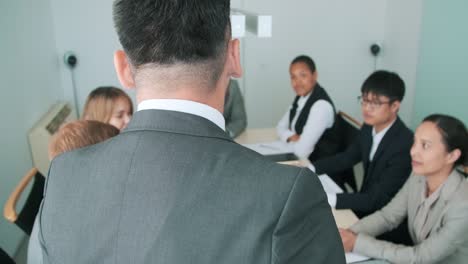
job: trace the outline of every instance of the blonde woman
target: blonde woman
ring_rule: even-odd
[[[133,112],[133,105],[129,96],[121,89],[114,87],[98,87],[89,94],[85,104],[82,119],[87,120],[94,120],[113,125],[121,131],[126,127],[132,116]]]

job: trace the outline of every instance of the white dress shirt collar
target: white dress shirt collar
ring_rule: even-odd
[[[165,110],[181,112],[196,115],[207,119],[212,122],[225,131],[225,120],[222,114],[217,110],[205,104],[200,103],[193,101],[177,99],[151,99],[149,100],[145,100],[138,104],[137,111],[154,109],[159,110]]]
[[[372,136],[373,138],[371,151],[369,157],[370,160],[372,161],[377,149],[380,144],[380,143],[387,132],[390,128],[395,123],[396,119],[394,121],[385,128],[381,130],[381,131],[377,133],[375,129],[375,127],[373,127],[372,132]]]
[[[373,137],[380,137],[381,140],[383,137],[390,128],[395,123],[396,119],[391,122],[393,123],[391,123],[386,127],[379,132],[377,133],[375,129],[375,127],[373,127],[372,132]]]
[[[301,96],[298,101],[298,108],[302,108],[305,104],[309,97],[311,96],[312,92],[312,91],[310,92],[306,95],[305,96]]]
[[[291,123],[291,127],[294,131],[295,133],[295,125],[301,112],[305,105],[309,97],[311,96],[312,92],[309,92],[308,94],[304,96],[300,96],[297,102],[297,110],[295,115]]]

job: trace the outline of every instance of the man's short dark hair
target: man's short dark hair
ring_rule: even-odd
[[[146,64],[152,64],[166,66],[178,63],[187,64],[208,64],[212,66],[210,71],[219,73],[215,78],[219,78],[224,60],[224,55],[230,35],[230,22],[229,18],[230,8],[230,0],[115,0],[113,8],[114,21],[119,39],[133,66],[137,68]]]
[[[316,67],[315,63],[311,57],[304,55],[300,55],[293,59],[292,63],[291,61],[291,65],[292,65],[296,63],[305,63],[308,67],[310,69],[311,73],[314,73],[316,71]]]
[[[396,73],[383,70],[379,70],[371,74],[364,82],[361,89],[361,93],[364,95],[370,93],[374,94],[378,96],[384,96],[388,97],[392,101],[402,101],[405,93],[405,85],[403,80]]]

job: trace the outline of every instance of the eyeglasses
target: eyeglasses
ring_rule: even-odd
[[[364,107],[368,106],[371,110],[379,109],[382,105],[386,104],[390,104],[394,101],[390,100],[386,102],[382,102],[377,100],[369,100],[360,96],[358,96],[357,99],[363,108]]]

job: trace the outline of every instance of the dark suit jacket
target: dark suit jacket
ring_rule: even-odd
[[[52,162],[44,199],[38,218],[39,239],[45,263],[217,263],[345,263],[344,254],[340,238],[324,192],[317,178],[308,170],[272,163],[262,156],[233,142],[226,133],[210,121],[198,116],[178,112],[158,110],[145,110],[135,113],[127,129],[117,136],[103,143],[61,155]]]
[[[336,208],[339,209],[351,209],[360,217],[370,214],[383,207],[391,200],[407,179],[411,171],[411,165],[410,150],[413,140],[413,134],[398,117],[397,119],[387,132],[380,143],[375,154],[372,162],[368,159],[372,145],[372,127],[367,125],[363,125],[356,140],[346,151],[329,158],[327,158],[314,162],[317,174],[333,174],[352,167],[356,164],[362,161],[364,168],[364,177],[361,189],[358,193],[348,193],[338,194]]]

